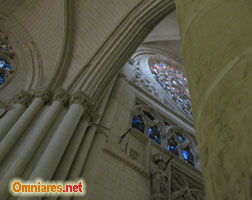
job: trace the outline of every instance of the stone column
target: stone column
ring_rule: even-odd
[[[0,162],[2,162],[5,157],[10,150],[21,136],[25,130],[27,128],[46,101],[48,101],[50,92],[46,89],[38,89],[32,91],[32,96],[34,99],[30,105],[23,114],[9,131],[7,134],[0,143]]]
[[[252,166],[251,168],[252,158],[251,148],[252,140],[252,125],[251,121],[252,117],[252,89],[252,69],[251,65],[252,61],[252,0],[241,0],[237,1],[233,0],[226,1],[214,0],[205,1],[197,0],[176,0],[177,13],[179,20],[185,66],[189,84],[190,94],[192,101],[193,113],[200,158],[202,163],[202,167],[206,193],[209,200],[221,200],[252,199]]]
[[[102,128],[102,131],[97,131],[97,133],[94,140],[93,147],[91,153],[91,157],[88,163],[94,166],[88,175],[88,178],[86,175],[85,177],[83,173],[80,175],[86,178],[88,182],[88,191],[87,195],[89,196],[89,194],[92,190],[93,183],[95,179],[96,173],[99,166],[100,159],[102,154],[102,149],[103,149],[107,139],[108,139],[109,134],[109,130],[108,130],[111,126],[113,122],[113,118],[115,114],[118,107],[118,104],[120,96],[120,92],[124,92],[122,90],[124,83],[124,79],[120,74],[117,80],[114,85],[114,87],[107,103],[100,123],[102,127],[105,127],[109,128],[107,129]]]
[[[15,123],[23,113],[28,105],[29,105],[31,101],[31,97],[29,93],[22,90],[19,94],[15,96],[13,101],[14,103],[13,109],[9,110],[5,115],[0,121],[0,141],[3,139],[9,130]]]
[[[36,166],[29,179],[33,179],[39,177],[47,180],[51,179],[55,171],[70,140],[78,124],[80,119],[87,109],[94,106],[94,101],[88,97],[85,93],[81,91],[77,91],[72,97],[70,103],[70,107],[51,140],[47,147]]]
[[[85,116],[78,126],[74,134],[63,158],[61,162],[62,164],[57,169],[57,171],[54,177],[55,180],[65,180],[69,172],[71,167],[78,167],[78,168],[82,169],[83,163],[77,163],[76,162],[74,166],[72,166],[73,162],[76,158],[76,155],[82,141],[86,135],[86,134],[90,134],[90,130],[87,131],[88,126],[94,122],[98,117],[98,116],[93,110],[93,108],[89,108],[85,114]],[[82,158],[86,156],[87,152],[83,152],[83,154],[81,154]],[[84,148],[88,148],[88,143]],[[78,179],[78,176],[73,177]],[[91,134],[94,135],[94,134],[95,133]]]
[[[32,135],[28,138],[28,141],[26,141],[27,145],[26,145],[21,149],[22,153],[14,160],[12,164],[8,170],[5,174],[3,179],[2,180],[6,179],[10,179],[12,177],[17,177],[21,176],[27,165],[32,158],[34,154],[39,146],[41,142],[47,134],[48,131],[66,102],[68,100],[68,96],[70,96],[62,89],[58,89],[55,93],[53,97],[53,103],[43,117],[38,122],[38,124],[35,124],[35,128]],[[0,186],[2,182],[0,179]]]
[[[76,157],[76,162],[74,162],[74,164],[68,176],[68,179],[71,180],[79,177],[80,176],[83,169],[84,164],[88,155],[90,147],[91,147],[94,137],[95,137],[96,127],[95,125],[92,125],[88,130],[86,134],[84,139],[80,145],[80,148],[78,153]]]
[[[83,175],[85,164],[93,142],[97,128],[97,123],[98,125],[101,119],[99,116],[99,118],[97,117],[103,113],[107,103],[113,87],[115,81],[116,76],[111,82],[111,84],[104,92],[104,94],[100,99],[99,105],[97,109],[97,113],[93,111],[93,115],[92,121],[90,126],[86,132],[84,137],[81,143],[77,153],[76,155],[70,171],[67,178],[71,180],[81,177],[85,178]]]

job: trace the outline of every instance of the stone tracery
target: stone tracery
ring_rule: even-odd
[[[150,137],[155,143],[159,144],[166,149],[174,154],[179,157],[187,163],[194,166],[198,167],[200,166],[195,163],[199,162],[198,157],[198,152],[196,144],[190,134],[181,127],[177,126],[172,126],[166,123],[154,109],[150,106],[137,104],[134,109],[132,113],[132,127],[137,129]]]
[[[171,97],[181,108],[181,109],[189,115],[192,115],[191,104],[191,102],[188,87],[187,79],[184,73],[183,72],[168,64],[164,62],[157,61],[153,64],[152,64],[150,68],[153,75],[160,85]]]

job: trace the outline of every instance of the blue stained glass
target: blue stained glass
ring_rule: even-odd
[[[186,161],[189,157],[189,155],[187,151],[185,149],[183,152],[183,156]]]
[[[144,121],[143,121],[141,116],[139,115],[135,115],[133,118],[132,123],[132,127],[137,129],[144,133]]]
[[[8,45],[2,42],[0,46],[0,49],[2,49],[6,51],[8,51]]]
[[[173,137],[172,137],[168,139],[168,150],[178,156],[179,156],[178,144],[177,143]]]
[[[4,68],[6,70],[11,70],[12,68],[9,63],[4,60],[0,58],[0,68]],[[4,73],[0,73],[0,85],[2,85],[5,81],[4,77]]]
[[[167,65],[163,63],[161,65],[162,67],[166,67]]]
[[[186,141],[185,140],[185,139],[182,135],[181,133],[177,132],[175,132],[176,135],[178,139],[182,142]]]
[[[3,68],[7,70],[11,70],[12,69],[9,63],[4,60],[0,58],[0,68]]]
[[[193,155],[188,147],[186,147],[183,151],[183,156],[184,160],[185,160],[189,163],[194,166],[194,160]]]
[[[180,136],[178,136],[178,139],[184,142],[183,138]]]
[[[154,125],[155,126],[151,126],[149,129],[149,137],[154,141],[159,144],[160,144],[160,134],[157,127]]]
[[[5,81],[3,77],[3,74],[0,73],[0,85],[4,83]]]

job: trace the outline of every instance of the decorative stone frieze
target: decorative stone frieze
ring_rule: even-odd
[[[84,114],[86,118],[88,118],[91,123],[95,122],[99,117],[99,116],[95,111],[94,106],[95,108],[96,101],[88,96],[84,91],[78,90],[72,96],[70,100],[70,104],[78,104],[83,106],[84,110]]]
[[[129,155],[132,160],[139,160],[139,152],[138,152],[132,148],[130,150],[130,155]]]
[[[95,103],[96,103],[94,99],[91,98],[84,92],[80,90],[79,90],[75,92],[72,96],[70,100],[70,104],[78,104],[83,106],[85,110],[86,111],[91,109],[91,111],[94,107]]]
[[[50,101],[50,100],[52,96],[52,92],[47,88],[39,88],[37,89],[31,90],[31,92],[30,92],[32,96],[33,100],[35,98],[41,98],[45,103],[49,101]]]
[[[171,192],[172,190],[171,196],[172,198],[170,199],[179,200],[193,200],[197,199],[202,200],[200,199],[205,199],[205,196],[204,187],[202,183],[196,180],[191,178],[185,174],[180,171],[181,170],[176,169],[173,167],[171,171]]]
[[[14,96],[13,103],[16,104],[22,104],[26,106],[27,108],[28,106],[31,102],[32,98],[30,94],[27,92],[23,90],[21,90],[18,94]]]
[[[61,89],[57,89],[54,93],[53,98],[54,101],[59,101],[64,103],[64,104],[68,101],[70,96],[69,93],[64,90],[65,89],[59,88]]]

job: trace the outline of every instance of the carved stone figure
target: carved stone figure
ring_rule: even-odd
[[[165,200],[168,198],[167,195],[167,191],[168,185],[167,187],[168,177],[166,173],[166,170],[168,162],[166,162],[164,158],[161,154],[158,154],[154,156],[154,161],[157,165],[157,167],[152,170],[151,175],[151,199],[154,200]]]

